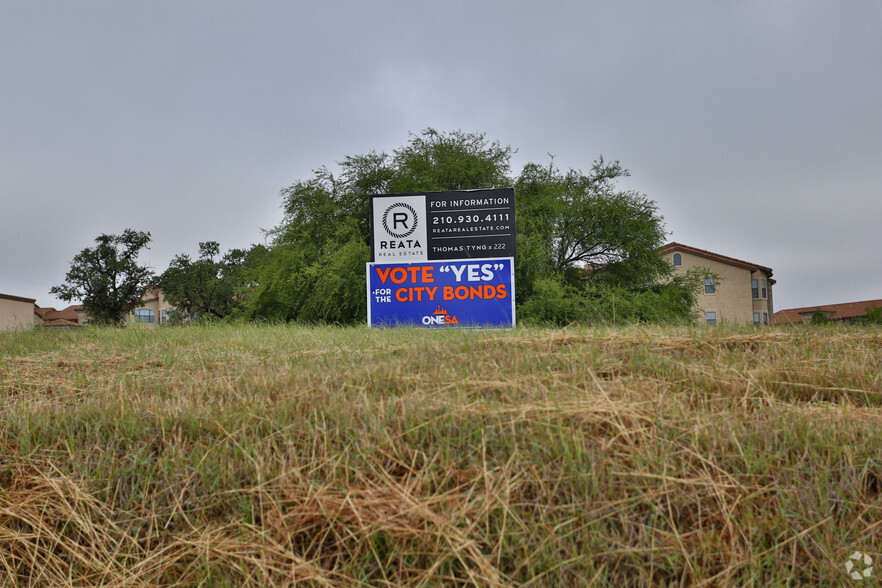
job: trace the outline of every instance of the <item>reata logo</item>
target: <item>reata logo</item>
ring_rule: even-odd
[[[398,202],[393,204],[387,208],[382,217],[382,224],[386,232],[393,237],[400,239],[404,239],[414,233],[418,225],[419,220],[416,210],[411,206],[402,202]]]

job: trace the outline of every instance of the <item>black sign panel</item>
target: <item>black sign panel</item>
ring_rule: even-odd
[[[514,189],[508,188],[459,191],[429,192],[420,194],[372,195],[372,260],[379,262],[396,250],[403,255],[405,242],[391,242],[389,235],[380,232],[379,217],[395,218],[395,208],[388,212],[396,196],[405,198],[421,196],[425,197],[425,221],[421,221],[425,241],[419,244],[427,260],[515,257],[516,243]],[[409,209],[402,208],[400,216],[403,220],[409,210],[419,210],[411,201]],[[418,242],[411,235],[411,244]]]
[[[515,257],[516,246],[514,192],[513,188],[482,190],[438,192],[427,194],[427,202],[429,259],[493,258],[500,257]]]

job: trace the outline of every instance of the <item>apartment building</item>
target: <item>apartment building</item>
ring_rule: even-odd
[[[147,326],[157,326],[168,321],[169,314],[174,308],[166,301],[161,289],[154,287],[150,287],[142,297],[142,306],[133,310],[127,319],[127,324],[137,324]]]
[[[882,299],[870,300],[787,309],[775,312],[775,322],[782,324],[786,323],[795,324],[809,324],[816,313],[821,313],[830,321],[846,323],[853,323],[865,316],[870,310],[882,308]]]
[[[775,282],[772,269],[768,267],[674,242],[662,247],[658,252],[671,262],[676,273],[685,273],[691,269],[705,268],[717,277],[706,278],[703,290],[699,295],[698,304],[701,310],[700,322],[709,325],[728,323],[767,325],[774,321],[772,286]]]
[[[39,326],[54,328],[65,327],[78,327],[90,322],[83,305],[73,305],[61,310],[50,307],[39,307],[34,299],[4,294],[0,294],[0,331],[6,331]],[[173,308],[165,299],[161,290],[157,288],[149,288],[142,297],[142,306],[134,310],[126,319],[126,324],[137,324],[147,326],[156,326],[166,322]]]

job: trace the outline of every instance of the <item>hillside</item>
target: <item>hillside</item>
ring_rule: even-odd
[[[396,585],[558,586],[831,584],[846,581],[845,563],[854,551],[881,558],[880,519],[882,504],[882,331],[838,328],[775,330],[684,329],[459,331],[379,330],[246,325],[196,328],[43,330],[0,335],[0,572],[4,585],[142,586]]]

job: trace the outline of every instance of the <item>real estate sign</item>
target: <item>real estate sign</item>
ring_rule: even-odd
[[[434,327],[514,327],[516,323],[514,297],[514,258],[487,258],[416,262],[368,263],[367,268],[368,321],[370,326],[389,326],[404,325]]]
[[[382,196],[371,196],[371,233],[372,261],[415,260],[428,260],[428,237],[425,195],[384,195]]]
[[[418,194],[388,194],[371,196],[372,261],[427,260],[473,258],[515,257],[515,217],[513,188],[434,192]]]
[[[513,327],[515,323],[514,290],[514,262],[516,245],[514,192],[512,188],[495,189],[372,195],[370,206],[372,263],[367,266],[368,323],[372,326],[405,324],[428,326]]]

